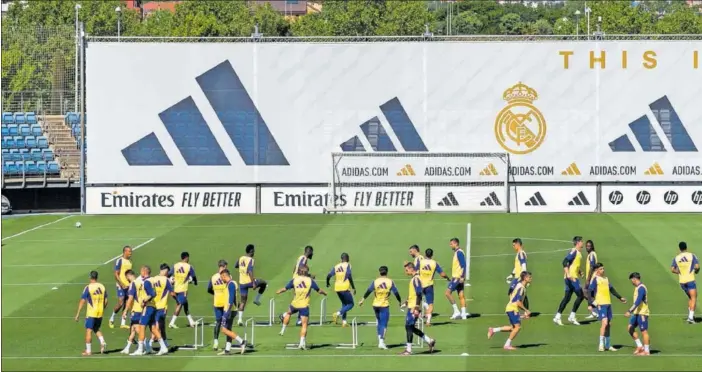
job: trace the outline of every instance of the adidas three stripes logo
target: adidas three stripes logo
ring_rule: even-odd
[[[581,190],[577,195],[573,197],[571,201],[568,202],[568,205],[573,206],[578,206],[583,205],[587,206],[590,205],[589,201]]]
[[[459,203],[452,192],[449,192],[438,204],[438,206],[459,206]]]

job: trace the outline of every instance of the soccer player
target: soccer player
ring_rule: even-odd
[[[403,305],[407,307],[407,311],[405,324],[406,336],[406,349],[399,355],[407,356],[412,355],[412,350],[413,336],[416,335],[424,339],[427,343],[429,347],[429,353],[433,352],[436,341],[416,327],[417,321],[421,321],[420,317],[421,313],[421,304],[423,292],[420,277],[413,262],[407,262],[404,267],[406,275],[410,276],[409,288],[407,300]]]
[[[189,311],[189,306],[187,298],[187,294],[189,282],[192,281],[197,287],[197,278],[193,267],[189,263],[189,252],[181,252],[181,261],[174,264],[172,275],[173,276],[174,284],[173,288],[177,305],[173,316],[169,325],[170,328],[178,328],[175,323],[177,318],[180,314],[181,309],[183,309],[189,322],[189,327],[194,327],[195,323]]]
[[[389,299],[391,294],[393,294],[402,307],[402,301],[394,282],[387,277],[389,271],[387,266],[381,266],[379,269],[379,277],[371,283],[363,297],[359,302],[359,306],[363,306],[364,301],[369,297],[371,293],[374,293],[373,307],[377,323],[378,347],[381,349],[388,349],[385,343],[385,338],[390,316],[389,307]]]
[[[288,309],[284,315],[280,335],[284,335],[285,330],[289,322],[291,315],[299,312],[301,320],[300,341],[298,348],[302,350],[306,350],[306,338],[308,325],[310,294],[313,289],[325,297],[327,294],[324,290],[320,289],[316,282],[309,276],[309,269],[305,266],[300,266],[297,277],[293,278],[285,287],[278,290],[275,294],[280,294],[289,290],[294,290],[294,297]]]
[[[336,324],[339,317],[342,317],[342,327],[348,326],[347,320],[347,314],[354,306],[354,301],[353,296],[356,295],[356,291],[352,276],[349,254],[345,253],[341,253],[341,262],[333,267],[331,269],[326,278],[326,287],[330,288],[330,279],[335,276],[335,282],[334,289],[338,296],[342,305],[340,310],[333,314],[333,322]]]
[[[680,253],[672,260],[671,270],[673,273],[678,275],[680,286],[686,294],[688,298],[688,315],[687,322],[691,324],[695,324],[694,314],[696,309],[697,295],[695,276],[700,270],[700,264],[697,256],[687,251],[687,246],[686,242],[679,242],[679,249]]]
[[[217,355],[228,355],[231,353],[232,341],[236,340],[239,345],[240,350],[240,354],[244,354],[246,350],[246,342],[233,331],[233,325],[237,310],[236,296],[237,294],[237,284],[233,281],[229,270],[225,268],[220,273],[221,280],[226,284],[226,288],[225,292],[226,298],[225,304],[223,310],[224,312],[222,317],[221,332],[225,334],[227,337],[224,351],[221,352]]]
[[[512,341],[517,337],[521,329],[521,321],[520,310],[524,312],[524,317],[529,319],[530,311],[524,306],[523,301],[526,295],[526,286],[532,282],[532,274],[527,271],[520,272],[520,280],[509,295],[509,301],[506,306],[505,311],[508,317],[510,324],[509,326],[497,327],[488,329],[488,339],[491,339],[495,333],[504,332],[511,332],[503,348],[506,350],[515,350],[516,348],[512,345]]]
[[[218,340],[223,318],[225,304],[229,295],[226,292],[228,283],[227,283],[222,279],[221,274],[227,268],[228,264],[226,260],[219,260],[218,265],[218,271],[212,276],[208,285],[208,293],[213,294],[213,306],[215,317],[213,350],[218,351]]]
[[[142,278],[142,282],[141,286],[137,287],[137,301],[139,301],[143,309],[138,330],[138,346],[137,350],[129,355],[136,356],[146,355],[144,349],[145,339],[145,333],[146,327],[150,327],[152,333],[156,335],[156,338],[161,346],[158,355],[162,355],[168,353],[168,349],[164,341],[161,336],[156,319],[156,293],[153,280],[150,278],[151,270],[149,266],[143,266],[140,271]]]
[[[602,352],[606,350],[611,351],[618,351],[610,344],[610,335],[611,323],[613,316],[611,305],[611,295],[617,297],[622,303],[626,303],[626,299],[619,295],[609,281],[607,277],[604,276],[605,272],[603,263],[596,263],[594,277],[588,288],[594,293],[594,304],[597,306],[598,316],[601,323],[599,345],[598,351]]]
[[[576,318],[577,311],[585,297],[583,290],[581,287],[579,278],[582,276],[581,268],[582,256],[581,252],[583,244],[583,239],[580,235],[573,238],[573,247],[569,252],[562,262],[564,274],[565,289],[565,293],[557,312],[553,320],[556,324],[562,326],[561,315],[567,305],[570,301],[574,292],[577,297],[575,301],[571,312],[567,320],[574,325],[580,325]]]
[[[293,279],[299,276],[298,273],[301,266],[307,266],[309,273],[309,262],[312,258],[314,252],[313,247],[308,245],[304,249],[303,255],[299,256],[296,262],[293,273]],[[298,317],[296,323],[297,327],[298,326],[302,325],[300,312],[298,313]],[[284,318],[286,313],[282,313],[279,318],[282,322]],[[309,274],[312,279],[315,279],[315,275]]]
[[[453,313],[450,319],[466,319],[470,315],[466,310],[466,301],[464,293],[466,270],[466,260],[464,252],[460,247],[460,243],[458,238],[452,238],[449,243],[449,245],[453,251],[452,276],[447,289],[445,295],[453,309]],[[460,313],[452,294],[456,290],[461,306]]]
[[[127,343],[125,347],[120,353],[125,354],[129,354],[131,345],[134,341],[135,337],[137,336],[141,313],[143,310],[139,301],[137,301],[137,286],[144,285],[141,276],[137,277],[133,271],[134,270],[128,270],[125,274],[130,282],[128,292],[128,297],[122,317],[126,320],[127,313],[131,311],[130,324],[130,334],[128,337]]]
[[[255,248],[253,244],[248,244],[245,249],[245,255],[240,257],[236,263],[235,268],[239,269],[239,287],[241,299],[239,306],[238,319],[238,325],[242,327],[244,311],[247,303],[249,289],[258,289],[258,292],[253,302],[255,305],[260,306],[260,300],[267,287],[267,281],[255,278],[254,271],[254,260]]]
[[[634,287],[634,301],[633,306],[624,314],[630,318],[627,329],[636,345],[636,349],[633,354],[644,356],[650,355],[650,339],[648,331],[648,319],[650,315],[648,304],[647,287],[641,281],[641,275],[637,272],[629,274],[629,278]],[[637,326],[641,331],[643,341],[643,345],[636,332]]]
[[[508,292],[508,297],[520,281],[521,277],[521,273],[527,271],[527,255],[523,248],[523,241],[519,238],[515,238],[512,242],[512,246],[516,252],[512,274],[507,278],[511,278],[510,284]],[[522,302],[527,309],[529,308],[529,303],[527,298],[525,297]]]
[[[126,272],[132,268],[131,255],[132,257],[132,248],[129,246],[123,246],[122,256],[115,261],[114,272],[114,277],[116,281],[117,297],[116,304],[109,321],[109,327],[114,329],[114,321],[116,314],[120,311],[125,312],[125,307],[129,282],[126,277]],[[126,318],[122,317],[120,328],[129,328],[126,324]]]
[[[94,331],[100,342],[100,354],[105,353],[107,345],[100,329],[102,321],[103,314],[108,302],[107,298],[108,296],[104,285],[98,282],[98,271],[91,271],[89,275],[89,284],[85,286],[80,299],[77,312],[74,320],[78,322],[82,308],[86,303],[85,336],[86,349],[81,355],[88,356],[92,354],[91,348],[92,340],[92,334]]]
[[[156,313],[155,316],[155,323],[158,328],[162,338],[167,348],[166,323],[168,300],[168,296],[173,293],[173,289],[172,284],[168,277],[170,267],[164,262],[160,267],[159,275],[151,278],[155,293],[156,293],[155,304]],[[156,334],[152,333],[148,349],[151,349],[151,346],[156,339]]]
[[[415,265],[415,269],[418,270],[419,264],[421,260],[425,258],[420,252],[420,249],[418,245],[415,244],[409,247],[409,254],[412,258],[411,262]],[[422,307],[425,311],[429,305],[425,302],[427,301],[422,300]]]
[[[423,295],[427,304],[427,307],[425,311],[426,317],[426,326],[430,326],[433,309],[434,297],[434,282],[433,278],[435,273],[439,273],[441,277],[450,280],[439,265],[433,258],[433,250],[429,248],[425,250],[425,258],[419,261],[419,266],[415,266],[415,269],[418,270],[421,283],[423,290]]]
[[[589,288],[594,272],[594,268],[598,262],[598,259],[593,240],[587,240],[585,245],[587,253],[586,272],[586,278]],[[590,315],[585,319],[594,319],[598,318],[598,314],[592,302],[592,294],[589,295],[590,299],[588,302],[588,310],[590,311]]]

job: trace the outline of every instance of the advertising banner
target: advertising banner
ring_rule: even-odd
[[[541,212],[554,213],[581,212],[579,213],[592,212],[596,212],[597,208],[597,185],[546,185],[544,186],[510,186],[510,212],[515,213],[537,213]]]
[[[602,212],[702,212],[702,185],[691,186],[673,185],[669,186],[649,185],[636,185],[608,186],[602,185]]]
[[[256,213],[256,187],[87,187],[86,192],[86,213],[91,214],[233,214]]]
[[[478,212],[486,212],[493,211],[498,212],[503,211],[507,211],[507,187],[480,186],[470,187],[461,186],[451,187],[438,186],[430,188],[431,198],[431,209],[438,211],[452,211],[457,212],[461,211]]]
[[[91,43],[87,51],[87,110],[90,114],[90,143],[87,156],[87,184],[178,184],[331,183],[333,152],[402,153],[504,153],[510,156],[509,172],[515,182],[629,182],[698,181],[702,176],[702,41],[655,41],[423,43]],[[446,169],[437,168],[443,176],[425,176],[431,180],[490,181],[496,175],[484,171],[489,164],[464,164],[446,160]],[[362,158],[363,163],[351,167],[369,167],[371,176],[353,176],[367,182],[400,177],[406,164]],[[118,74],[114,71],[138,71],[145,66],[160,66],[146,74]],[[373,168],[382,176],[372,176]]]
[[[426,192],[424,187],[383,187],[367,188],[349,187],[337,189],[337,203],[338,207],[348,211],[363,211],[376,212],[399,211],[422,211],[426,209]],[[261,187],[261,213],[324,213],[326,206],[331,204],[329,187]]]

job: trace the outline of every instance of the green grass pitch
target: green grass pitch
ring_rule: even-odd
[[[687,240],[692,252],[702,253],[702,214],[485,214],[473,215],[449,214],[368,215],[142,216],[68,216],[37,216],[2,220],[2,370],[123,370],[128,371],[163,370],[547,370],[702,370],[702,324],[685,325],[686,298],[668,269],[679,240]],[[212,327],[205,327],[205,348],[197,351],[178,351],[168,356],[128,357],[116,352],[84,358],[80,356],[83,346],[83,320],[76,324],[72,318],[88,272],[97,268],[113,302],[115,295],[110,262],[126,243],[136,247],[152,239],[133,253],[134,266],[178,262],[180,251],[190,251],[192,262],[203,284],[215,272],[218,258],[234,262],[248,242],[257,244],[256,275],[272,283],[261,308],[249,303],[246,316],[268,317],[267,301],[275,296],[278,314],[289,304],[289,293],[276,297],[273,292],[289,279],[291,268],[306,244],[316,247],[310,267],[320,283],[342,252],[349,252],[360,297],[383,264],[390,267],[390,277],[396,280],[403,298],[407,295],[407,280],[401,272],[409,244],[435,248],[435,258],[448,269],[451,255],[448,239],[455,236],[465,240],[467,222],[472,226],[471,274],[468,310],[481,316],[464,321],[449,321],[450,307],[443,295],[445,281],[437,280],[435,325],[425,330],[438,341],[436,354],[399,357],[404,342],[403,315],[393,303],[391,324],[386,341],[395,347],[388,351],[377,350],[374,326],[359,326],[360,348],[344,351],[324,345],[351,341],[350,330],[331,325],[309,328],[308,343],[323,346],[309,351],[285,350],[284,344],[298,342],[298,327],[290,327],[284,337],[278,336],[279,326],[256,328],[256,351],[243,356],[219,357],[211,350]],[[612,343],[624,347],[618,352],[597,353],[599,324],[557,327],[551,321],[563,292],[561,262],[574,234],[594,240],[609,277],[619,292],[630,299],[633,291],[627,274],[639,270],[650,291],[652,349],[657,353],[649,357],[632,357],[633,344],[626,332],[625,305],[614,303]],[[514,343],[521,348],[512,352],[501,350],[506,334],[497,334],[492,341],[486,338],[487,327],[505,325],[506,286],[504,279],[512,267],[511,238],[523,238],[534,280],[529,291],[531,309],[543,315],[524,321],[523,331]],[[190,288],[191,313],[212,320],[211,298],[204,284]],[[127,336],[126,330],[108,328],[106,318],[103,327],[109,350],[123,349]],[[183,327],[186,319],[180,316],[181,329],[168,331],[171,346],[191,342],[194,330]],[[353,309],[350,315],[362,321],[372,320],[371,304]],[[313,294],[311,316],[319,316],[319,295]],[[338,299],[332,293],[327,310],[329,315],[338,308]],[[584,305],[579,314],[582,320],[588,311]],[[73,227],[80,220],[82,228]]]

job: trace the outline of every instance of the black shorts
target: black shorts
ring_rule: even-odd
[[[226,329],[231,331],[233,327],[234,321],[236,317],[237,313],[236,311],[231,311],[229,316],[227,317],[223,317],[222,320],[222,326]]]

